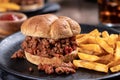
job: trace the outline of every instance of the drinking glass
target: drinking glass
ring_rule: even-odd
[[[100,23],[103,23],[101,24],[106,25],[110,27],[117,26],[119,26],[120,28],[120,0],[98,0],[99,14],[99,19]]]

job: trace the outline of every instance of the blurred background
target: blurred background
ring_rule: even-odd
[[[101,25],[101,21],[103,23],[108,23],[108,25],[106,26],[112,25],[112,27],[116,27],[111,24],[112,22],[115,23],[117,22],[117,27],[118,26],[120,26],[120,0],[73,0],[75,1],[71,0],[0,0],[0,15],[9,12],[14,12],[21,13],[25,14],[28,18],[33,16],[42,14],[51,13],[62,16],[67,16],[75,20],[79,23],[82,24],[97,25]],[[0,25],[0,38],[2,34],[3,36],[3,31],[5,35],[3,37],[10,34],[6,33],[8,32],[8,29],[4,28],[3,30],[3,25],[1,28],[1,24]],[[0,22],[1,23],[3,23],[1,20],[6,18],[7,17],[0,19]],[[120,29],[119,27],[116,28],[119,29]],[[20,30],[20,28],[17,29]],[[6,30],[7,32],[4,31]],[[8,17],[10,17],[9,15]],[[101,15],[101,19],[100,17]],[[114,22],[115,20],[116,22]]]
[[[27,17],[31,17],[36,15],[48,13],[53,13],[57,15],[61,15],[70,17],[80,23],[85,24],[89,24],[96,25],[100,23],[100,22],[111,23],[120,23],[118,19],[120,19],[120,0],[73,0],[75,1],[71,0],[0,0],[0,13],[7,12],[19,12],[23,13],[27,15]],[[99,19],[99,13],[100,11],[104,11],[100,13],[100,16],[104,18]],[[116,20],[118,21],[114,22],[116,18]],[[101,19],[106,19],[106,21],[104,20]],[[114,21],[111,20],[114,19]],[[99,7],[97,6],[100,5]],[[100,20],[102,21],[99,21]]]
[[[59,0],[60,5],[61,7],[60,11],[59,11],[55,14],[59,15],[63,15],[68,16],[80,23],[85,24],[90,24],[94,25],[98,24],[98,9],[97,0],[73,0],[75,1],[71,0]]]
[[[98,9],[97,0],[76,0],[72,1],[74,0],[0,0],[2,3],[2,1],[6,2],[9,1],[13,3],[13,2],[21,6],[24,6],[20,9],[24,9],[22,10],[18,10],[18,12],[22,12],[26,14],[27,14],[28,18],[29,17],[40,14],[49,13],[53,13],[57,15],[61,15],[70,17],[76,20],[77,22],[87,24],[98,24]],[[34,7],[32,11],[32,7],[33,7],[35,6],[29,7],[31,8],[27,10],[27,9],[24,8],[27,7],[23,5],[27,5],[32,4],[36,2],[36,3],[40,3],[41,5],[41,1],[42,3],[43,5],[41,8],[39,5],[38,9],[34,9]],[[8,9],[7,11],[14,11],[16,10],[12,10]],[[44,4],[42,1],[46,2]],[[1,9],[3,8],[0,8],[0,10]],[[34,2],[32,1],[36,1]],[[4,10],[3,12],[5,12]],[[1,10],[0,11],[2,12]]]

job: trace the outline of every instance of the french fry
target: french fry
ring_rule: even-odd
[[[99,29],[95,29],[88,34],[91,35],[97,37],[101,35],[101,33],[97,30]]]
[[[78,47],[78,55],[80,59],[78,60],[74,60],[73,63],[76,67],[80,67],[93,70],[102,72],[106,72],[107,74],[109,68],[111,72],[116,72],[120,71],[120,35],[116,34],[110,34],[106,31],[100,32],[96,29],[87,34],[83,34],[79,36],[76,38],[79,43],[77,43]]]
[[[106,65],[94,62],[91,62],[83,60],[73,60],[73,64],[77,67],[80,67],[92,70],[103,72],[107,73],[108,71],[108,66]]]
[[[114,53],[115,57],[115,61],[116,60],[120,59],[120,41],[117,41],[116,45],[115,54]]]
[[[103,51],[102,53],[99,53],[93,52],[92,56],[93,55],[100,57],[103,55],[109,54]]]
[[[77,36],[76,34],[76,39],[78,39],[83,37],[87,34],[78,34]]]
[[[9,2],[9,0],[0,0],[0,3],[5,3]]]
[[[111,54],[115,53],[114,52],[113,48],[108,45],[102,38],[98,37],[97,36],[96,41],[106,52],[107,52]]]
[[[78,47],[79,45],[79,44],[83,43],[87,43],[88,39],[88,35],[87,35],[83,36],[83,37],[76,40]]]
[[[107,31],[103,31],[101,35],[102,35],[103,38],[105,38],[109,37],[109,33]]]
[[[78,48],[78,52],[81,52],[92,55],[94,52],[93,51],[85,50],[81,48]]]
[[[80,44],[82,45],[78,45],[83,49],[87,49],[85,50],[93,51],[98,53],[102,53],[102,51],[101,47],[97,44]]]
[[[106,65],[109,67],[111,67],[116,66],[120,64],[120,59],[118,60],[110,60],[112,61],[108,64]]]
[[[108,65],[106,64],[109,64],[113,59],[114,61],[114,56],[112,54],[108,54],[106,55],[101,56],[103,57],[99,57],[99,59],[94,62],[96,62],[100,63]]]
[[[106,38],[106,40],[107,44],[113,48],[115,48],[115,45],[118,38],[118,35],[114,34],[111,34],[110,36]]]
[[[117,40],[120,41],[120,35],[119,33],[118,38]]]
[[[0,6],[0,12],[6,12],[8,10],[5,8],[1,8]]]
[[[5,8],[11,10],[20,10],[20,6],[14,3],[0,3],[0,7],[3,8]]]
[[[111,72],[116,72],[120,71],[120,64],[115,66],[114,66],[110,68]]]
[[[101,58],[97,56],[84,53],[82,53],[78,52],[78,55],[80,59],[90,61],[95,61],[100,59]]]
[[[97,43],[95,37],[93,36],[89,36],[88,38],[88,42],[87,40],[88,44],[96,44]]]

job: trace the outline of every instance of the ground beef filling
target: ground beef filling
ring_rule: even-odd
[[[27,36],[22,44],[23,45],[21,45],[23,50],[32,54],[35,55],[46,57],[51,57],[65,55],[70,53],[76,49],[76,44],[75,37],[73,37],[62,39],[56,41],[52,39],[42,38],[33,37]]]
[[[27,36],[23,42],[22,41],[21,48],[23,49],[20,49],[13,54],[11,58],[20,58],[25,57],[24,52],[25,51],[33,55],[36,55],[44,58],[45,56],[47,58],[51,60],[47,61],[44,59],[44,61],[42,61],[46,63],[44,63],[41,62],[38,66],[38,70],[41,70],[46,71],[44,72],[48,74],[55,73],[59,74],[64,73],[68,74],[70,73],[74,73],[76,72],[76,68],[72,63],[71,61],[76,58],[77,58],[77,54],[69,54],[73,51],[76,50],[77,46],[76,44],[75,37],[73,37],[62,39],[56,41],[52,39],[42,38],[33,37]]]

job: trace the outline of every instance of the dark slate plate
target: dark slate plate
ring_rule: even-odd
[[[0,46],[0,68],[11,74],[15,75],[20,76],[23,78],[32,79],[37,79],[44,80],[42,79],[52,80],[50,79],[55,80],[62,80],[60,79],[67,80],[76,80],[80,79],[81,80],[86,79],[84,80],[89,79],[106,79],[116,77],[120,75],[120,72],[112,74],[110,73],[107,74],[95,71],[84,69],[81,68],[77,70],[78,71],[74,74],[66,75],[65,74],[61,75],[54,74],[48,75],[41,71],[41,72],[38,71],[36,66],[30,63],[23,59],[15,60],[11,60],[10,58],[13,53],[20,48],[20,45],[21,43],[24,39],[25,38],[24,35],[21,34],[21,32],[17,32],[19,33],[16,33],[8,37],[1,41]],[[120,33],[120,32],[110,28],[98,26],[82,25],[81,24],[82,32],[82,33],[86,33],[91,31],[92,30],[96,28],[100,31],[102,31],[106,30],[110,33],[118,33],[116,34]],[[31,74],[28,70],[29,67],[32,67],[34,70],[33,74],[32,72]]]

